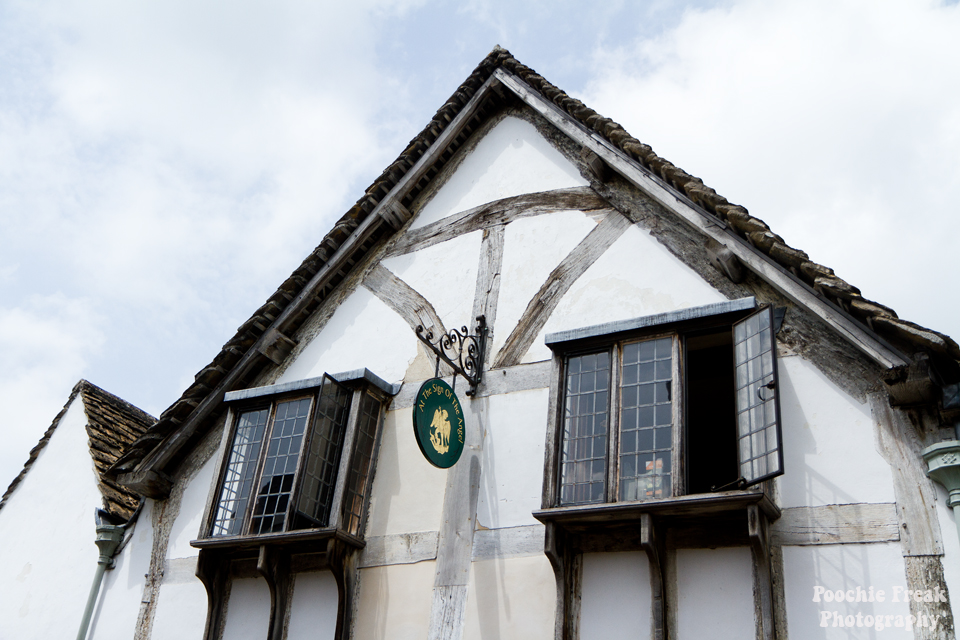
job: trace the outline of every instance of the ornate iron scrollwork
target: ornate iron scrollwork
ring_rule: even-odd
[[[485,349],[485,343],[487,331],[485,316],[481,315],[477,317],[476,335],[469,335],[467,326],[463,326],[460,330],[453,329],[436,340],[432,329],[427,330],[421,325],[417,325],[416,336],[435,353],[438,358],[447,364],[458,374],[465,378],[470,385],[466,395],[473,396],[481,380]]]

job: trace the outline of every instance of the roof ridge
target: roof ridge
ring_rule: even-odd
[[[214,410],[207,401],[210,395],[263,337],[274,321],[290,303],[304,294],[304,288],[377,206],[417,163],[498,67],[505,69],[582,126],[599,135],[632,161],[637,163],[708,214],[722,221],[755,249],[792,274],[822,298],[832,303],[875,333],[954,360],[960,360],[960,346],[946,335],[900,319],[892,309],[862,297],[858,289],[837,276],[832,269],[812,261],[804,251],[791,247],[762,220],[751,215],[745,207],[730,202],[702,181],[658,155],[650,146],[633,137],[618,123],[601,115],[578,99],[572,97],[514,58],[507,49],[496,44],[437,111],[426,125],[335,224],[321,242],[252,316],[242,324],[209,365],[196,374],[195,380],[171,406],[162,413],[157,423],[125,452],[108,472],[113,474],[132,471],[149,451],[188,420],[203,402],[202,417]],[[300,324],[312,312],[308,307],[295,321]]]

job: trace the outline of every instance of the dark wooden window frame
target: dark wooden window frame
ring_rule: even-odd
[[[673,496],[665,498],[618,502],[616,491],[617,464],[607,464],[603,502],[560,506],[565,364],[567,356],[607,350],[615,357],[618,345],[639,339],[674,336],[674,384],[682,384],[683,374],[678,370],[677,345],[684,334],[714,327],[732,327],[734,323],[754,313],[759,308],[753,297],[708,306],[547,335],[547,344],[554,352],[554,371],[550,393],[550,415],[547,433],[542,508],[532,514],[546,525],[546,554],[552,563],[558,584],[557,637],[563,640],[579,639],[579,606],[583,553],[610,551],[643,550],[650,562],[652,630],[638,630],[638,637],[666,638],[675,602],[671,602],[669,585],[676,579],[668,559],[678,548],[706,548],[724,546],[749,546],[754,562],[755,606],[758,611],[757,638],[775,638],[768,525],[780,516],[780,508],[774,503],[769,477],[748,488],[684,495],[683,414],[673,416]],[[609,459],[615,460],[618,431],[615,391],[619,384],[616,361],[611,358],[610,407],[607,432]],[[684,402],[674,402],[675,412],[683,412]]]
[[[336,482],[326,525],[309,528],[289,529],[292,518],[287,517],[284,531],[255,534],[249,533],[251,517],[256,501],[255,488],[251,492],[243,522],[242,533],[235,535],[210,535],[221,500],[221,493],[239,416],[245,411],[269,407],[271,413],[259,455],[255,480],[260,477],[274,411],[279,403],[305,397],[312,397],[310,416],[306,429],[308,435],[316,418],[318,399],[325,377],[231,392],[224,397],[228,407],[218,479],[209,498],[199,538],[190,544],[200,549],[197,572],[207,591],[208,607],[204,640],[216,640],[223,630],[226,603],[233,578],[259,576],[266,580],[271,596],[268,640],[280,640],[283,636],[284,620],[295,574],[304,571],[331,570],[337,583],[339,595],[336,639],[347,638],[350,626],[350,605],[356,592],[357,558],[364,545],[363,535],[384,420],[390,399],[398,390],[399,385],[391,385],[365,369],[328,376],[349,390],[348,412],[336,470]],[[357,432],[360,419],[370,420],[370,399],[381,404],[371,434],[369,424],[364,442],[358,442]],[[296,491],[301,483],[309,441],[305,436],[298,459],[295,483],[290,502],[297,499]],[[359,493],[346,485],[351,480],[362,485]],[[358,443],[372,450],[362,452],[357,450]],[[346,497],[352,498],[354,504],[346,505]]]

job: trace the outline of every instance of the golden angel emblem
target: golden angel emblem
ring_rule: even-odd
[[[451,425],[448,419],[448,412],[438,407],[434,414],[430,427],[431,428],[430,441],[436,451],[440,454],[445,454],[449,449],[449,442],[451,429]]]

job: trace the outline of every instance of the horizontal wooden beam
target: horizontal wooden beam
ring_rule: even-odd
[[[814,312],[843,337],[884,368],[890,368],[907,364],[907,358],[875,336],[773,260],[757,251],[738,236],[720,219],[702,210],[691,201],[624,154],[601,136],[589,130],[541,96],[521,79],[503,68],[497,68],[493,75],[524,102],[572,139],[595,153],[615,171],[701,233],[726,247],[747,267],[790,299]]]
[[[786,545],[810,545],[888,542],[900,540],[899,525],[895,503],[858,503],[807,507],[796,507],[784,509],[780,518],[770,528],[772,538],[775,544]]]

